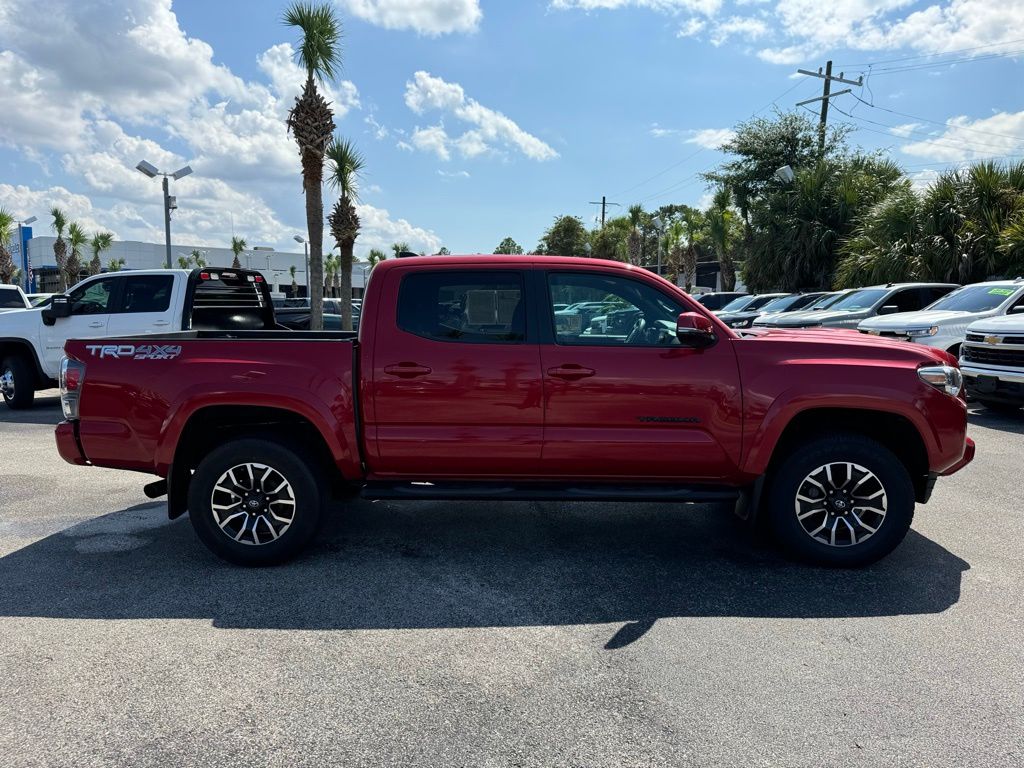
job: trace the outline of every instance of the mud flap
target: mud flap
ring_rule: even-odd
[[[168,517],[173,520],[184,514],[187,510],[188,491],[191,479],[191,471],[187,466],[179,469],[175,464],[171,464],[168,474]]]
[[[734,512],[737,517],[749,524],[751,528],[755,527],[758,518],[765,481],[765,476],[761,475],[750,485],[742,489],[734,507]]]

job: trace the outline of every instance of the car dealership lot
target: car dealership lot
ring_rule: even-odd
[[[334,517],[312,551],[286,567],[246,570],[218,562],[195,538],[186,519],[168,523],[163,504],[142,496],[143,475],[66,465],[53,450],[52,426],[61,416],[52,395],[33,410],[15,413],[0,404],[0,668],[0,750],[5,765],[579,765],[1019,765],[1024,746],[1020,721],[1024,700],[1024,555],[1020,476],[1024,415],[1000,416],[972,407],[970,435],[979,443],[976,462],[955,477],[942,480],[902,546],[878,565],[859,571],[832,571],[793,565],[753,538],[735,535],[741,524],[720,508],[625,504],[357,502]]]

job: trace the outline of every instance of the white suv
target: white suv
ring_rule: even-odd
[[[1024,310],[1024,278],[1011,281],[995,281],[969,285],[951,292],[924,309],[919,311],[872,317],[861,322],[857,327],[862,333],[911,341],[944,350],[958,356],[969,324],[977,320]]]

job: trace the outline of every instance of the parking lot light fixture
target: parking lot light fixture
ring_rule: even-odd
[[[180,179],[191,174],[193,170],[187,165],[173,172],[164,172],[157,169],[158,168],[144,159],[136,165],[136,169],[149,178],[162,177],[163,202],[165,225],[165,268],[170,269],[172,264],[170,224],[170,210],[177,208],[176,198],[169,196],[169,178]]]

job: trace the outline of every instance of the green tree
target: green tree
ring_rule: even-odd
[[[328,219],[332,235],[339,250],[339,264],[336,274],[340,279],[340,293],[342,313],[342,329],[348,331],[352,330],[352,267],[354,259],[354,245],[359,232],[360,222],[355,206],[358,196],[357,183],[365,164],[364,158],[351,141],[335,139],[328,148],[326,155],[329,166],[328,181],[341,195]]]
[[[736,271],[733,255],[736,239],[736,213],[731,209],[732,196],[729,188],[723,185],[715,192],[712,203],[704,215],[706,220],[709,238],[719,262],[722,288],[725,292],[734,291],[736,279]]]
[[[11,212],[4,208],[0,207],[0,283],[8,284],[13,282],[17,270],[10,252],[6,244],[10,241],[16,220]]]
[[[435,255],[451,255],[451,254],[450,250],[446,247],[442,246],[437,252]]]
[[[335,130],[332,110],[317,88],[317,81],[324,83],[335,80],[341,66],[341,24],[331,3],[295,2],[286,9],[283,19],[285,25],[300,29],[301,37],[296,53],[296,59],[307,75],[302,93],[288,114],[287,125],[298,146],[302,167],[303,189],[305,196],[309,258],[311,307],[310,328],[321,331],[323,327],[323,240],[324,220],[322,190],[324,156]]]
[[[65,261],[65,282],[69,289],[80,280],[82,268],[81,255],[81,250],[89,241],[84,230],[76,221],[68,225],[68,244],[70,248],[70,253]]]
[[[395,258],[399,257],[401,253],[406,252],[410,252],[410,247],[407,242],[401,241],[403,242],[397,242],[392,244],[391,248],[393,252]]]
[[[96,232],[90,240],[90,245],[93,255],[89,265],[89,274],[94,275],[101,274],[102,268],[101,253],[111,247],[113,243],[113,234],[109,232]]]
[[[642,237],[640,229],[644,216],[644,211],[642,205],[634,204],[628,210],[628,215],[631,227],[628,236],[627,246],[628,252],[628,263],[638,267],[640,263],[642,252]]]
[[[367,257],[367,261],[371,266],[371,270],[379,263],[384,261],[387,259],[387,255],[381,250],[374,248],[369,251]]]
[[[180,269],[185,270],[190,269],[191,265],[191,259],[187,256],[179,255],[177,258],[178,265]]]
[[[523,253],[522,247],[511,237],[505,237],[499,244],[494,251],[493,254],[515,255],[519,255]]]
[[[207,265],[204,252],[197,249],[192,249],[190,256],[191,260],[195,265],[196,267],[201,269],[206,267]]]
[[[122,270],[126,263],[124,258],[112,258],[108,263],[108,272],[117,272]]]
[[[51,212],[52,222],[51,227],[57,236],[53,246],[55,258],[55,262],[58,269],[59,283],[61,292],[65,292],[68,287],[66,282],[65,265],[67,246],[63,236],[67,225],[67,217],[65,213],[57,207],[52,207]]]
[[[699,250],[705,238],[708,224],[706,219],[701,212],[695,209],[687,209],[682,215],[681,223],[684,229],[686,245],[682,253],[680,269],[684,288],[687,292],[691,292],[696,281],[697,265],[699,258]]]
[[[586,256],[590,239],[588,231],[578,217],[569,215],[563,215],[555,218],[553,223],[542,236],[537,248],[537,253],[551,255],[576,256]]]
[[[233,236],[230,248],[232,250],[234,257],[231,265],[233,269],[241,269],[240,255],[244,252],[247,247],[246,239]]]

